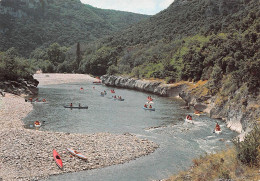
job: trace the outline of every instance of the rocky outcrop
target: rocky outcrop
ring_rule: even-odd
[[[241,139],[243,139],[244,135],[249,132],[252,128],[255,121],[260,115],[259,100],[252,96],[246,98],[234,99],[231,95],[227,100],[223,100],[219,101],[220,99],[219,95],[213,96],[197,96],[192,93],[192,90],[188,91],[183,91],[179,94],[182,99],[188,104],[196,109],[196,110],[201,111],[206,113],[212,118],[220,119],[224,120],[229,128],[241,134]],[[234,94],[236,95],[240,94],[239,90]]]
[[[28,78],[30,79],[18,79],[17,81],[5,80],[0,81],[0,92],[6,92],[11,93],[17,95],[33,95],[38,93],[37,85],[40,83],[35,79],[33,79],[33,77]]]
[[[107,85],[108,86],[114,86],[124,88],[133,89],[137,90],[151,93],[163,96],[177,96],[179,93],[184,87],[184,85],[173,86],[168,84],[164,84],[163,82],[157,81],[152,81],[144,80],[129,78],[119,77],[115,76],[103,75],[101,78],[103,84]]]
[[[138,90],[152,93],[157,94],[163,96],[179,96],[186,102],[187,106],[192,107],[196,110],[201,111],[206,113],[209,117],[217,119],[221,119],[226,122],[227,125],[230,129],[242,134],[241,135],[242,140],[245,134],[251,130],[254,120],[255,119],[259,119],[260,115],[259,102],[259,97],[257,99],[253,96],[242,97],[238,99],[231,96],[226,100],[220,100],[221,98],[217,96],[208,96],[210,95],[203,96],[194,94],[193,89],[189,89],[187,84],[182,84],[176,85],[166,84],[162,83],[164,82],[143,80],[113,76],[105,75],[101,77],[102,83],[108,86],[113,86]],[[238,95],[242,93],[238,91],[233,94]]]

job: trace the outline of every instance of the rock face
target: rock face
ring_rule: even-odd
[[[114,86],[124,88],[133,89],[137,90],[151,93],[163,96],[177,96],[179,93],[184,87],[184,85],[176,86],[172,86],[162,83],[164,82],[154,81],[140,80],[136,79],[119,77],[115,76],[103,75],[101,78],[103,84],[107,85],[108,86]]]
[[[0,81],[0,92],[6,92],[11,93],[17,95],[23,95],[21,94],[28,95],[33,95],[38,93],[38,91],[37,87],[39,83],[38,81],[31,76],[29,79],[19,79],[16,81],[6,80]]]
[[[144,80],[139,80],[127,78],[105,75],[101,77],[102,83],[108,86],[113,86],[132,89],[149,92],[163,96],[179,96],[186,102],[187,106],[192,107],[197,110],[207,113],[208,117],[224,120],[229,128],[243,135],[251,130],[252,124],[255,119],[259,118],[260,113],[259,106],[259,99],[255,99],[254,97],[242,97],[238,100],[234,100],[231,95],[228,99],[220,102],[218,96],[196,96],[193,92],[192,94],[192,89],[188,89],[186,84],[176,85],[163,84],[162,82],[156,82]],[[235,95],[241,94],[240,92],[236,92]]]
[[[219,103],[218,96],[204,96],[196,97],[196,95],[192,94],[192,91],[182,91],[179,95],[189,106],[193,106],[196,110],[205,112],[212,118],[220,119],[224,120],[229,128],[239,133],[244,136],[248,132],[250,131],[255,121],[255,119],[259,118],[260,113],[259,106],[259,100],[253,97],[248,97],[237,100],[232,99],[232,96],[226,100]],[[239,92],[236,92],[235,95],[239,95]]]

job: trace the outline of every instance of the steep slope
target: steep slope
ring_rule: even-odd
[[[57,0],[2,0],[0,3],[0,51],[4,51],[11,47],[15,47],[24,55],[28,55],[31,51],[40,46],[44,46],[45,47],[55,42],[67,46],[72,45],[80,41],[88,42],[105,36],[113,32],[126,27],[147,17],[147,16],[138,14],[107,10],[98,9],[91,6],[82,4],[79,0],[65,0],[61,1]]]
[[[83,72],[90,72],[94,74],[96,70],[92,70],[96,61],[98,65],[102,62],[102,67],[103,71],[99,72],[104,74],[109,66],[113,64],[119,67],[119,73],[127,73],[131,72],[133,68],[143,64],[166,62],[170,61],[175,53],[174,51],[184,42],[183,38],[196,35],[209,36],[215,34],[232,32],[230,31],[241,33],[246,31],[252,24],[256,18],[252,19],[247,18],[251,10],[257,16],[259,1],[255,0],[249,0],[245,1],[237,0],[228,1],[222,0],[177,0],[169,6],[170,7],[156,15],[151,17],[145,21],[139,23],[121,32],[107,38],[97,43],[98,46],[91,45],[86,54],[85,62],[83,62],[86,66],[81,68]],[[99,54],[104,49],[109,49],[102,54],[104,61],[100,60]],[[150,75],[144,75],[149,77]],[[167,77],[167,75],[161,77]]]
[[[114,35],[88,46],[83,60],[81,63],[81,71],[94,74],[127,74],[133,77],[140,78],[156,78],[165,79],[167,83],[176,82],[182,80],[193,82],[192,85],[187,88],[180,95],[188,104],[198,110],[206,112],[212,117],[226,120],[227,125],[232,129],[241,132],[248,132],[255,122],[260,121],[260,97],[259,93],[260,83],[260,0],[255,0],[175,0],[169,8],[143,22],[137,24],[118,34]]]

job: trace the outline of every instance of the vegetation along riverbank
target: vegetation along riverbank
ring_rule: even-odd
[[[116,11],[104,10],[83,4],[78,0],[47,0],[20,0],[14,1],[0,0],[0,92],[2,96],[7,92],[17,95],[37,94],[37,86],[39,82],[31,76],[39,69],[45,73],[72,73],[89,74],[102,77],[103,84],[136,89],[166,96],[179,96],[185,101],[188,107],[195,111],[202,111],[212,118],[222,119],[230,129],[237,131],[244,142],[235,142],[235,147],[225,152],[221,152],[216,155],[210,155],[194,160],[194,167],[186,173],[172,178],[183,180],[231,179],[244,180],[259,180],[259,141],[260,101],[260,17],[260,0],[175,0],[168,8],[153,16],[141,15]],[[23,99],[7,93],[1,100],[1,141],[1,158],[0,177],[7,180],[44,177],[48,175],[85,169],[96,168],[124,162],[154,151],[157,145],[146,140],[136,141],[137,137],[130,135],[112,135],[108,134],[78,135],[27,130],[23,128],[21,119],[29,113],[32,108],[29,103],[25,103]],[[54,144],[54,138],[57,139],[57,150],[65,160],[74,163],[63,170],[53,169],[46,173],[47,165],[57,168],[49,156]],[[65,145],[79,147],[82,153],[85,149],[90,158],[88,163],[69,158],[63,151]],[[128,144],[110,152],[120,156],[120,160],[103,153],[104,147],[108,144],[114,145],[114,139],[121,139]],[[97,144],[92,150],[84,147],[82,140],[90,145]],[[12,157],[10,150],[22,156]],[[76,162],[83,166],[79,169],[74,167]],[[68,142],[76,139],[75,145]],[[57,82],[68,82],[61,78]],[[160,79],[160,81],[146,81],[152,79]],[[132,156],[127,155],[128,151],[133,152]],[[41,161],[31,163],[30,159]],[[39,168],[37,173],[33,168]],[[142,151],[138,152],[139,145]],[[121,76],[126,74],[127,78]],[[143,148],[141,142],[145,143]],[[208,172],[203,168],[208,168]]]

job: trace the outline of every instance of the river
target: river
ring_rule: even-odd
[[[169,98],[151,95],[154,99],[153,107],[157,110],[151,111],[141,109],[150,94],[131,90],[107,87],[102,85],[94,85],[90,82],[83,83],[73,83],[57,85],[40,85],[38,97],[47,99],[47,103],[34,103],[34,109],[24,120],[27,128],[34,129],[32,126],[35,120],[39,120],[44,123],[39,130],[48,131],[78,133],[84,133],[88,134],[100,132],[106,132],[120,134],[127,133],[134,134],[141,138],[146,138],[156,143],[160,146],[154,153],[123,164],[111,166],[104,168],[64,174],[62,175],[52,176],[47,180],[54,181],[68,180],[73,181],[89,180],[102,181],[132,181],[136,180],[140,181],[155,180],[166,178],[177,172],[188,168],[192,163],[193,158],[223,149],[228,145],[231,145],[231,140],[238,134],[225,127],[225,125],[222,121],[209,118],[205,116],[193,116],[196,124],[185,123],[184,119],[187,114],[192,114],[191,111],[182,109],[181,106],[184,106],[184,102],[177,98]],[[79,103],[83,106],[87,105],[89,109],[65,109],[63,105],[68,105],[72,102],[75,106]],[[213,134],[213,129],[217,121],[223,130],[221,134]],[[123,101],[115,101],[111,96],[119,95],[126,100]],[[100,92],[106,90],[107,94],[105,97],[100,96]],[[115,94],[110,94],[110,89],[115,89]],[[83,86],[83,90],[79,89]]]

